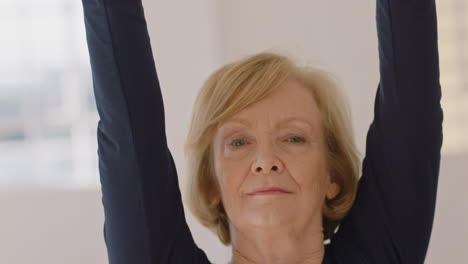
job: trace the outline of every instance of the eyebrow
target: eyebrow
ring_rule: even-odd
[[[293,122],[298,122],[307,124],[310,128],[314,128],[315,126],[309,121],[303,118],[292,116],[294,117],[290,117],[283,119],[277,123],[277,126],[279,126],[286,123]],[[241,118],[231,118],[230,120],[226,121],[225,120],[225,124],[232,122],[238,123],[251,127],[251,122],[245,119]]]

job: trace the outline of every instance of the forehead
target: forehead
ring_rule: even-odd
[[[310,118],[306,118],[299,116],[288,116],[290,117],[281,118],[277,120],[268,120],[274,122],[276,126],[280,126],[284,125],[293,124],[301,126],[306,126],[311,128],[315,127],[315,124],[311,122]],[[248,119],[250,118],[237,117],[233,117],[223,123],[222,127],[229,126],[240,125],[248,127],[252,127],[256,125],[258,122],[258,120]]]
[[[259,101],[240,111],[220,124],[220,126],[235,124],[251,127],[259,123],[265,122],[275,126],[290,124],[307,125],[305,126],[316,127],[320,121],[320,114],[314,98],[311,92],[299,82],[289,79],[281,84],[266,97]]]

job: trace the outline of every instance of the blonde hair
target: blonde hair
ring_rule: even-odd
[[[211,150],[212,142],[218,124],[243,109],[267,96],[272,90],[288,78],[293,78],[301,82],[313,95],[321,114],[325,141],[327,148],[326,154],[333,181],[337,182],[340,187],[340,192],[332,199],[323,201],[323,224],[324,240],[331,239],[339,223],[347,214],[355,200],[360,164],[360,158],[354,142],[354,136],[350,119],[349,108],[337,86],[327,74],[323,71],[309,67],[297,67],[291,59],[285,56],[271,52],[261,52],[223,66],[210,75],[204,83],[195,100],[191,122],[185,144],[188,178],[187,190],[185,202],[199,222],[216,234],[224,245],[229,245],[231,241],[228,225],[228,219],[220,197],[219,188],[213,169],[213,158]]]

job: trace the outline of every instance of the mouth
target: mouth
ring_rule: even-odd
[[[287,194],[292,193],[282,188],[273,186],[274,187],[262,187],[254,189],[252,192],[247,193],[247,195],[266,195],[283,194]]]

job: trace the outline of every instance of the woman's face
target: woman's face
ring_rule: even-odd
[[[267,97],[239,112],[218,126],[213,144],[215,173],[221,189],[221,198],[230,222],[238,229],[292,227],[296,230],[300,230],[313,222],[321,221],[322,213],[321,209],[326,196],[332,198],[338,193],[338,186],[330,181],[325,155],[326,151],[319,112],[313,96],[297,81],[288,79]],[[248,195],[257,188],[274,186],[284,189],[287,193],[282,192]]]

